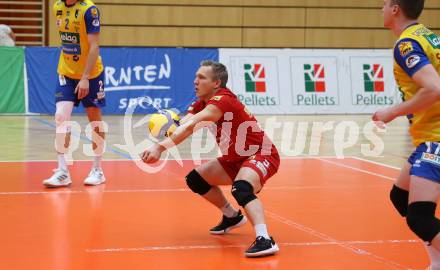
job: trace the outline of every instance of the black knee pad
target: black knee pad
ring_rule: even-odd
[[[409,192],[396,186],[394,184],[390,192],[390,199],[394,206],[402,217],[405,217],[407,214],[408,204],[408,200]]]
[[[184,178],[186,178],[186,182],[188,186],[192,191],[201,195],[203,195],[209,192],[212,186],[204,180],[202,176],[195,170],[193,170]]]
[[[248,182],[244,180],[238,180],[233,183],[232,188],[232,194],[234,198],[235,198],[239,205],[243,207],[253,200],[257,199],[256,194],[255,196],[254,191],[252,185]]]
[[[406,218],[409,228],[421,239],[430,243],[434,238],[440,231],[440,221],[435,216],[436,203],[432,202],[424,201],[420,201],[409,204]]]

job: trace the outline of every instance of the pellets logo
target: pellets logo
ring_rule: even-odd
[[[254,55],[242,55],[238,56],[231,56],[229,60],[231,64],[230,68],[231,72],[231,78],[230,82],[232,87],[236,93],[238,100],[254,112],[262,112],[268,110],[265,108],[269,106],[271,107],[279,104],[278,67],[277,58],[269,56],[267,57],[262,57]]]
[[[305,91],[308,92],[325,92],[326,90],[325,77],[325,72],[324,65],[320,64],[304,64]]]
[[[265,69],[263,65],[261,64],[244,64],[245,88],[246,92],[256,92],[265,93],[266,91],[266,80]]]
[[[364,87],[364,91],[367,92],[384,92],[384,83],[383,66],[379,64],[364,64],[363,67]]]
[[[292,91],[293,105],[304,106],[304,111],[314,112],[318,107],[337,106],[339,103],[337,61],[336,57],[323,56],[323,57],[290,57]],[[331,107],[329,110],[333,110]]]
[[[379,56],[374,58],[366,56],[355,56],[351,58],[351,82],[352,104],[356,106],[361,106],[361,110],[368,111],[367,106],[371,106],[375,107],[380,106],[387,106],[395,104],[398,99],[395,89],[396,86],[392,75],[393,67],[393,63],[389,57],[385,56]]]

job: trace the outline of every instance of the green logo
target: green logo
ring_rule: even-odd
[[[437,35],[433,33],[429,35],[425,35],[425,37],[432,46],[436,49],[440,49],[440,37]]]
[[[246,92],[266,92],[265,69],[263,65],[261,64],[244,64],[245,78],[245,88]]]
[[[308,92],[325,92],[326,90],[324,65],[320,64],[304,64],[305,91]]]
[[[383,66],[379,64],[374,64],[372,65],[368,64],[364,64],[363,66],[364,84],[364,88],[365,92],[384,92],[384,81],[383,70]]]

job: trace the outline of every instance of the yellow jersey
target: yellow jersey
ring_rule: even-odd
[[[100,16],[99,11],[92,1],[88,0],[80,0],[71,6],[67,6],[64,1],[58,0],[53,7],[53,11],[56,18],[56,22],[61,40],[61,53],[58,65],[58,73],[67,77],[74,79],[80,79],[84,71],[86,64],[89,51],[89,47],[87,35],[91,33],[100,33]],[[103,70],[103,63],[99,55],[90,75],[90,79],[96,78]]]
[[[412,79],[412,76],[425,65],[430,64],[440,73],[440,37],[423,25],[417,23],[406,28],[400,36],[394,48],[394,75],[399,89],[402,93],[403,101],[408,100],[412,98],[420,88]],[[436,103],[427,109],[407,116],[410,122],[410,133],[412,137],[414,145],[418,145],[424,142],[440,142],[440,103]]]

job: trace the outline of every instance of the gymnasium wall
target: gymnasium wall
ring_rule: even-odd
[[[94,0],[102,13],[102,24],[101,45],[107,46],[192,47],[283,48],[391,48],[395,39],[390,32],[382,27],[382,9],[383,0],[224,0],[217,1],[204,0]],[[440,21],[438,17],[440,10],[440,0],[426,0],[426,7],[420,21],[435,30],[440,30]],[[59,42],[54,18],[50,15],[49,26],[49,46],[57,46]]]

